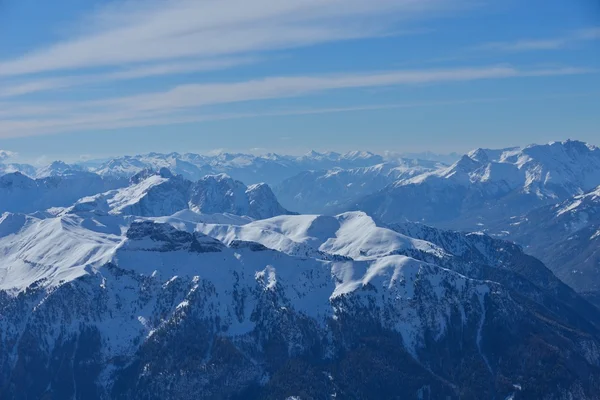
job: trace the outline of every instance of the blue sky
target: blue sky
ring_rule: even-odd
[[[19,153],[18,160],[71,159],[156,151],[183,151],[206,152],[212,150],[301,153],[310,149],[347,151],[354,149],[408,151],[462,152],[475,147],[500,147],[574,138],[600,145],[600,6],[594,0],[503,0],[257,0],[0,0],[0,148]]]

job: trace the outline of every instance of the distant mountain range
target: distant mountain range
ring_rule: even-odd
[[[352,201],[376,192],[397,181],[409,178],[441,168],[445,165],[436,162],[421,160],[397,159],[392,163],[386,163],[365,167],[346,169],[338,167],[327,170],[312,170],[306,171],[287,179],[275,186],[275,191],[280,201],[288,207],[301,212],[316,213],[330,213],[342,208]]]
[[[197,180],[206,175],[215,175],[224,173],[247,184],[262,183],[275,184],[306,170],[318,170],[334,168],[354,168],[370,166],[385,162],[384,156],[362,151],[355,151],[342,154],[333,152],[321,153],[312,151],[302,156],[279,155],[272,153],[258,156],[238,153],[223,153],[211,156],[189,153],[182,154],[176,153],[151,153],[143,155],[125,156],[98,161],[93,160],[72,164],[57,161],[39,168],[25,164],[0,164],[0,173],[20,172],[32,178],[42,178],[61,175],[68,171],[81,171],[92,172],[106,178],[128,179],[132,176],[144,170],[158,170],[164,167],[189,180]],[[389,155],[395,159],[397,155]]]

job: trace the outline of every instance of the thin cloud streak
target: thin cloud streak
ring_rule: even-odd
[[[401,86],[406,85],[451,83],[481,80],[585,74],[597,72],[591,69],[569,67],[556,69],[524,70],[506,66],[491,66],[489,67],[449,69],[419,70],[406,70],[357,74],[345,74],[318,76],[292,76],[272,77],[255,80],[227,83],[203,84],[187,84],[178,86],[164,92],[152,92],[125,97],[110,98],[79,102],[54,102],[50,105],[42,104],[13,105],[6,103],[0,110],[0,116],[38,118],[44,115],[56,115],[67,114],[75,118],[79,115],[102,114],[113,114],[124,112],[137,113],[168,114],[208,106],[314,95],[327,91]]]
[[[41,92],[56,90],[116,81],[131,80],[163,76],[190,73],[195,73],[226,69],[259,62],[261,57],[240,57],[181,62],[163,63],[144,65],[137,67],[125,69],[119,71],[100,74],[91,74],[43,79],[14,84],[4,85],[4,88],[0,88],[0,98],[5,98],[14,97]]]
[[[235,83],[211,84],[194,84],[182,85],[166,92],[152,93],[122,98],[102,100],[96,104],[142,111],[164,110],[171,109],[178,110],[188,108],[219,104],[303,96],[330,90],[353,89],[436,83],[473,81],[477,80],[586,74],[596,72],[595,70],[582,68],[569,68],[534,70],[523,70],[503,66],[498,67],[451,69],[447,70],[399,71],[365,74],[355,74],[309,77],[275,77]]]
[[[145,109],[126,107],[124,103],[109,112],[104,110],[76,113],[66,116],[55,116],[51,118],[0,119],[0,138],[18,137],[69,132],[155,126],[174,124],[194,123],[208,121],[247,118],[266,116],[307,115],[340,112],[377,110],[397,108],[468,104],[509,100],[505,98],[489,98],[458,101],[416,103],[313,109],[285,110],[268,113],[229,113],[205,115],[199,114],[206,103],[193,107],[187,102],[188,108],[173,104],[171,108],[155,110],[151,107]],[[452,80],[470,75],[472,79],[483,79],[484,75],[489,79],[528,76],[543,76],[563,74],[586,73],[590,71],[571,68],[558,70],[521,71],[501,68],[488,70],[474,75],[474,70],[461,70],[457,76],[455,71],[437,71],[437,77]],[[340,82],[364,85],[368,82],[372,85],[387,81],[384,77],[393,77],[398,81],[398,76],[410,76],[404,72],[361,76],[365,81],[356,81],[357,76],[345,76],[334,81],[333,88],[340,88]],[[407,82],[415,83],[432,82],[431,78],[425,79],[428,73],[411,71],[420,79]],[[289,86],[283,85],[275,85],[280,96],[285,95],[281,90],[288,90]],[[76,107],[76,104],[62,104],[65,108]],[[79,105],[93,110],[90,104]],[[293,81],[292,86],[296,87],[297,81]],[[496,70],[496,75],[491,73]]]
[[[74,132],[84,129],[89,130],[102,130],[106,131],[127,128],[134,128],[171,125],[254,118],[295,116],[368,111],[445,106],[454,106],[502,102],[507,101],[534,101],[577,97],[600,96],[600,93],[570,93],[537,97],[515,98],[504,97],[426,102],[371,105],[348,107],[337,107],[310,109],[295,109],[267,112],[245,113],[229,113],[206,115],[187,115],[160,117],[151,117],[137,118],[124,114],[113,116],[113,119],[103,120],[97,116],[70,121],[64,121],[50,120],[48,125],[40,121],[26,128],[35,135]],[[0,138],[10,138],[9,132],[0,129]]]
[[[81,130],[111,130],[115,129],[169,125],[250,118],[326,114],[336,113],[408,108],[429,107],[444,105],[459,105],[501,101],[506,99],[498,98],[491,98],[487,99],[481,99],[393,104],[357,106],[353,107],[338,107],[314,109],[297,109],[258,113],[229,113],[205,115],[186,115],[159,117],[154,117],[149,114],[142,118],[124,113],[109,116],[103,115],[94,115],[72,119],[51,119],[32,121],[14,121],[10,124],[1,123],[0,128],[0,138],[6,138],[71,132]],[[21,134],[15,135],[18,131]]]
[[[564,49],[579,42],[595,40],[600,39],[600,28],[590,28],[588,29],[578,30],[563,37],[544,39],[536,39],[520,40],[512,42],[492,42],[477,46],[473,49],[478,50],[484,50],[508,52],[522,52],[533,51],[556,50]]]
[[[11,60],[0,61],[0,76],[10,76],[95,67],[108,67],[130,63],[143,63],[188,57],[212,57],[303,46],[331,41],[384,35],[399,20],[430,16],[431,12],[455,9],[470,0],[257,0],[251,2],[244,0],[224,0],[217,2],[209,0],[135,0],[100,11],[87,22],[94,28],[74,38]]]

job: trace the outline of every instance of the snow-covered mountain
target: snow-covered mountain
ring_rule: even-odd
[[[36,169],[35,174],[35,178],[43,178],[60,176],[76,174],[82,172],[86,172],[86,169],[79,165],[75,164],[70,164],[60,161],[55,161],[50,164]]]
[[[600,313],[551,275],[539,261],[527,256],[516,246],[481,235],[471,235],[435,230],[379,226],[364,213],[348,213],[335,216],[282,216],[260,221],[223,223],[229,216],[206,218],[189,210],[172,217],[145,218],[106,214],[80,209],[54,216],[5,215],[0,222],[0,252],[4,255],[0,270],[0,395],[4,398],[108,398],[149,399],[336,397],[469,398],[564,398],[595,399],[600,389]],[[538,285],[528,277],[546,276]]]
[[[0,212],[21,212],[30,213],[45,210],[52,207],[60,207],[69,206],[82,197],[96,194],[122,186],[123,182],[119,180],[105,179],[94,173],[79,171],[38,179],[33,179],[19,172],[10,173],[0,176]]]
[[[30,177],[35,177],[37,174],[37,169],[33,166],[28,164],[12,163],[0,163],[0,176],[3,175],[18,172]]]
[[[600,292],[600,185],[594,190],[575,197],[555,205],[538,208],[519,218],[514,219],[504,226],[497,229],[504,232],[505,236],[525,246],[526,251],[543,260],[556,275],[578,291],[583,292],[591,291]]]
[[[435,162],[420,160],[397,159],[392,163],[385,163],[366,167],[347,169],[337,168],[329,170],[305,171],[293,177],[287,179],[274,188],[276,195],[283,205],[291,209],[306,213],[327,213],[348,203],[376,192],[396,181],[406,179],[441,168],[443,164]]]
[[[79,210],[95,210],[100,213],[109,213],[115,215],[128,215],[156,217],[161,216],[168,216],[183,210],[191,210],[195,212],[204,214],[227,213],[259,219],[291,213],[280,205],[270,188],[265,184],[256,184],[248,187],[224,174],[218,175],[208,175],[195,182],[189,181],[178,175],[173,175],[167,168],[163,168],[159,171],[143,170],[131,178],[130,185],[119,189],[80,199],[76,204],[65,210],[69,212]]]
[[[407,220],[422,221],[455,228],[476,229],[481,226],[487,227],[508,217],[518,216],[537,207],[565,200],[572,196],[584,193],[600,185],[600,148],[580,142],[568,140],[564,142],[555,142],[545,145],[532,145],[522,149],[516,148],[498,150],[478,149],[464,156],[450,167],[423,174],[407,179],[399,180],[378,192],[362,199],[347,208],[363,210],[387,222],[399,222]]]

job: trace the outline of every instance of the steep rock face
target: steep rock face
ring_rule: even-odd
[[[600,184],[600,149],[578,141],[552,142],[547,145],[533,145],[523,149],[512,149],[496,150],[478,149],[464,156],[452,166],[408,179],[400,180],[346,208],[363,210],[386,222],[416,221],[463,229],[477,229],[481,226],[492,227],[510,217],[520,215],[538,207],[555,203],[588,191]]]
[[[485,255],[489,252],[479,241],[461,236],[447,236],[444,250],[438,245],[368,224],[363,215],[348,215],[298,224],[297,216],[279,217],[290,221],[271,221],[284,235],[332,252],[328,257],[298,257],[246,241],[231,240],[228,246],[201,233],[178,230],[172,225],[142,219],[130,225],[118,217],[89,214],[85,217],[69,215],[30,222],[52,228],[57,240],[80,238],[61,250],[65,253],[94,253],[97,260],[71,259],[72,264],[58,264],[48,251],[54,244],[35,240],[26,252],[39,255],[34,267],[41,272],[36,283],[22,283],[1,276],[3,288],[14,282],[16,291],[0,291],[0,393],[3,398],[161,399],[166,398],[328,398],[333,395],[344,398],[507,398],[598,398],[599,363],[597,317],[590,314],[588,324],[564,319],[560,297],[549,306],[535,299],[546,292],[521,276],[534,290],[521,295],[500,283],[468,277],[447,267],[473,272],[477,267],[453,255],[469,243]],[[397,245],[368,254],[353,253],[349,236],[358,224],[372,231],[362,244],[395,236]],[[116,225],[129,226],[121,235],[89,230],[87,221],[102,221],[103,226]],[[514,271],[509,256],[489,269]],[[13,233],[17,236],[40,230],[37,226]],[[81,267],[77,275],[60,273]],[[332,257],[340,251],[351,256]]]
[[[245,193],[248,199],[248,215],[258,219],[264,219],[279,215],[293,214],[279,204],[278,200],[273,192],[268,185],[262,183],[260,184],[255,184],[248,187]]]
[[[246,187],[242,182],[234,180],[226,175],[217,175],[215,176],[207,176],[192,185],[189,203],[193,211],[206,214],[221,213],[229,213],[239,215],[245,215],[257,219],[269,218],[278,215],[290,214],[291,213],[282,207],[267,184],[257,184]]]
[[[246,193],[247,188],[242,182],[233,180],[228,176],[223,174],[221,175],[206,176],[192,186],[190,199],[191,209],[194,211],[207,214],[222,212],[228,212],[240,215],[248,215],[249,202]]]

